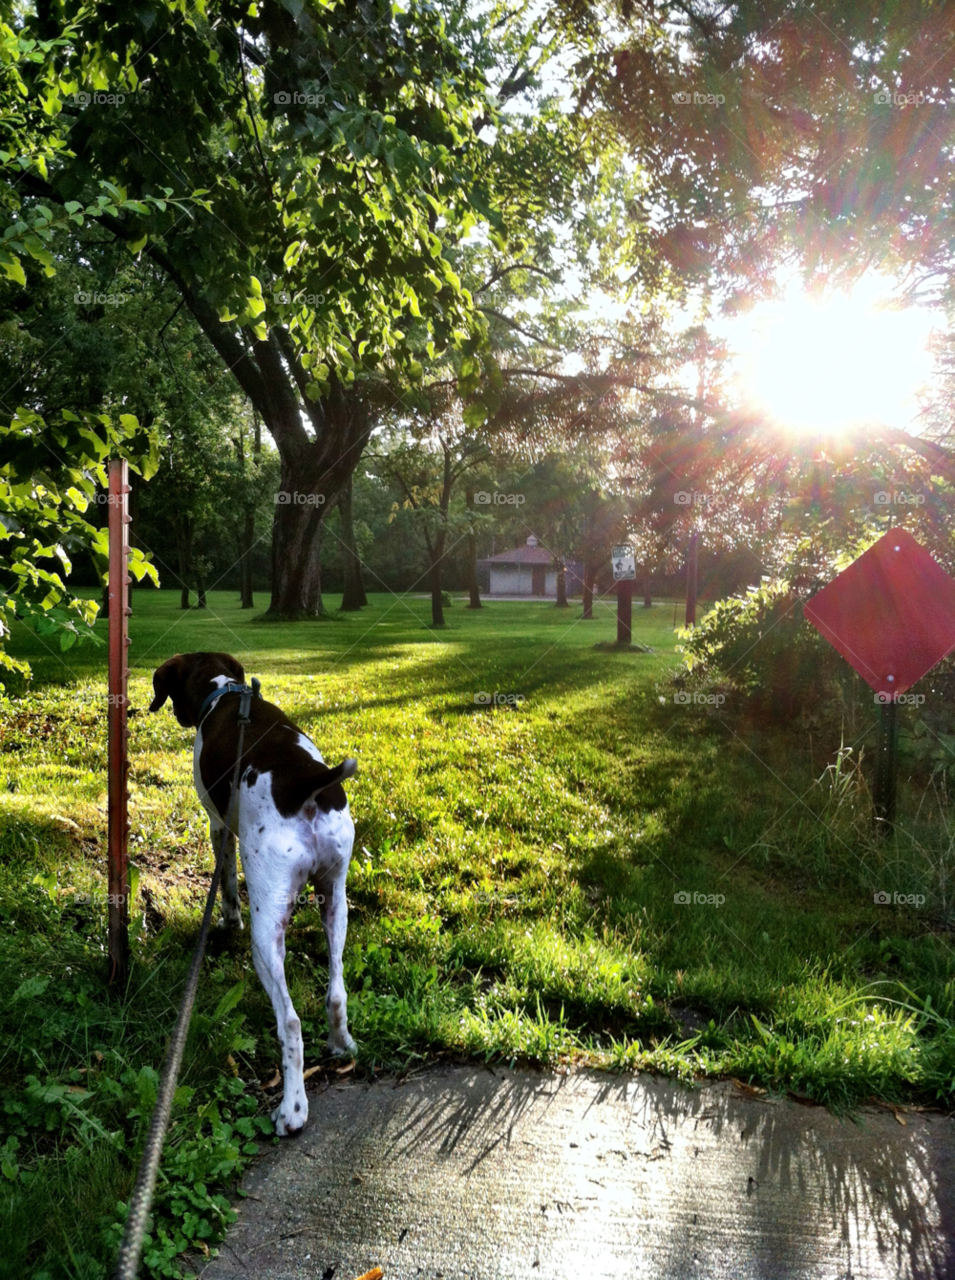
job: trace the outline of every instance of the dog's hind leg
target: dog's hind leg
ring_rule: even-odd
[[[238,890],[237,854],[236,849],[237,843],[235,835],[230,832],[227,841],[223,862],[220,886],[223,913],[220,927],[231,929],[242,929],[243,925]],[[214,855],[218,857],[222,842],[224,826],[210,822],[210,834]]]
[[[320,907],[328,950],[329,983],[325,1001],[329,1027],[328,1050],[334,1055],[356,1052],[357,1047],[348,1030],[347,1019],[347,999],[343,976],[343,953],[347,929],[347,905],[345,889],[345,872],[335,877],[323,878],[320,888],[323,895]]]
[[[272,1002],[277,1024],[277,1034],[282,1050],[283,1101],[271,1114],[279,1137],[294,1133],[304,1127],[308,1114],[308,1106],[303,1077],[303,1061],[304,1053],[301,1025],[287,989],[284,966],[285,954],[285,933],[291,914],[293,897],[286,895],[260,895],[252,891],[252,950],[255,967],[265,990]]]

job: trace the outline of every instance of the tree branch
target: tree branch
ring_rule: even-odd
[[[909,448],[933,465],[951,482],[955,483],[955,455],[933,441],[922,437],[913,436],[902,429],[885,426],[880,426],[879,433],[886,441]]]
[[[490,277],[485,283],[474,290],[472,296],[476,296],[488,289],[512,271],[524,270],[541,275],[554,284],[560,284],[560,279],[558,275],[547,271],[533,264],[517,263],[493,271]]]
[[[540,336],[522,327],[506,315],[495,308],[479,305],[478,309],[504,322],[514,330],[522,335],[530,338],[537,343],[553,351],[564,354],[563,349],[556,346]]]
[[[261,372],[237,336],[223,324],[210,304],[193,291],[177,267],[156,241],[146,244],[145,253],[172,281],[199,326],[252,403],[273,431],[276,401]],[[111,232],[115,238],[125,242],[132,240],[137,233],[116,216],[104,213],[90,217]],[[33,193],[62,206],[65,202],[50,185],[30,174],[24,174],[23,185]]]

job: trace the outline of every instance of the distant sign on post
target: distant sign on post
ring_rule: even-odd
[[[633,546],[626,545],[612,547],[612,558],[613,576],[616,581],[625,580],[632,580],[636,579],[635,556]]]

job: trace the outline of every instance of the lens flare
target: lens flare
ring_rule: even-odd
[[[810,297],[793,284],[781,301],[762,303],[734,323],[728,342],[735,353],[738,389],[746,406],[764,413],[775,424],[797,432],[834,434],[874,423],[911,429],[919,409],[918,392],[931,379],[932,359],[927,346],[932,328],[931,316],[919,308],[891,309],[884,304],[885,284],[870,280],[859,283],[851,293],[836,294],[824,299]]]

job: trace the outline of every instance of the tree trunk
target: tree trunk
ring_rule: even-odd
[[[436,628],[445,626],[441,588],[442,568],[447,536],[447,522],[454,477],[451,451],[445,439],[440,437],[443,455],[443,482],[439,505],[442,522],[440,530],[432,545],[429,537],[428,544],[431,566],[432,626]]]
[[[556,586],[556,607],[561,608],[569,608],[566,590],[566,567],[563,560],[557,561]]]
[[[652,608],[652,570],[648,565],[645,569],[644,582],[643,608],[648,609]]]
[[[362,566],[357,550],[354,528],[353,509],[353,478],[350,474],[342,488],[337,501],[342,531],[342,545],[344,580],[343,598],[341,607],[342,611],[356,611],[368,603],[363,582]]]
[[[251,555],[255,541],[255,513],[254,508],[246,511],[243,539],[242,557],[240,563],[240,587],[241,597],[240,608],[245,609],[254,609],[253,576]]]
[[[477,540],[472,526],[466,537],[466,550],[467,564],[466,569],[469,594],[470,598],[468,608],[473,609],[478,609],[482,608],[478,578],[477,557]],[[473,510],[474,487],[467,487],[466,492],[466,505],[469,511]]]
[[[272,593],[267,619],[317,618],[324,615],[321,584],[319,537],[325,515],[333,508],[357,463],[370,432],[371,413],[352,388],[347,390],[334,382],[329,398],[323,401],[325,424],[312,441],[282,456],[281,490],[275,507],[272,544]],[[276,430],[266,417],[265,424],[277,439]]]
[[[188,282],[192,266],[170,255],[168,248],[152,242],[145,250],[176,287],[192,315],[240,386],[275,442],[281,460],[284,500],[277,499],[273,521],[271,602],[265,618],[272,620],[319,616],[322,612],[320,565],[314,546],[325,513],[332,508],[345,481],[354,471],[370,433],[373,418],[358,383],[347,387],[334,374],[319,396],[314,394],[317,388],[289,331],[279,323],[263,335],[249,328],[239,333],[219,319],[217,309]],[[308,501],[321,498],[321,506]]]
[[[184,518],[181,522],[177,532],[179,571],[178,576],[181,583],[180,608],[185,611],[190,608],[189,598],[190,594],[189,581],[191,573],[191,562],[192,534],[191,521]]]
[[[296,503],[296,497],[315,498],[321,495],[303,491],[301,480],[298,488],[288,482],[283,474],[283,493],[293,495],[292,499],[276,506],[273,528],[272,565],[272,594],[269,615],[274,617],[295,618],[322,616],[323,610],[319,562],[315,552],[324,506],[315,502]]]
[[[196,576],[197,594],[197,609],[205,609],[207,606],[206,597],[205,576],[197,572]]]
[[[252,554],[255,544],[255,531],[256,505],[253,501],[246,509],[241,551],[240,582],[241,602],[239,606],[243,609],[254,609],[254,591]],[[261,422],[257,413],[253,413],[253,468],[257,467],[260,460],[262,444]],[[239,442],[240,458],[244,470],[245,464],[243,440],[240,428]]]
[[[690,536],[686,567],[687,577],[685,624],[687,626],[696,625],[697,588],[698,558],[698,534],[695,529]]]
[[[583,592],[583,619],[589,620],[593,619],[593,600],[596,575],[596,566],[592,564],[585,565]]]
[[[431,589],[432,627],[440,628],[445,626],[442,597],[442,575],[441,570],[443,554],[444,536],[437,540],[431,558],[430,575]]]

